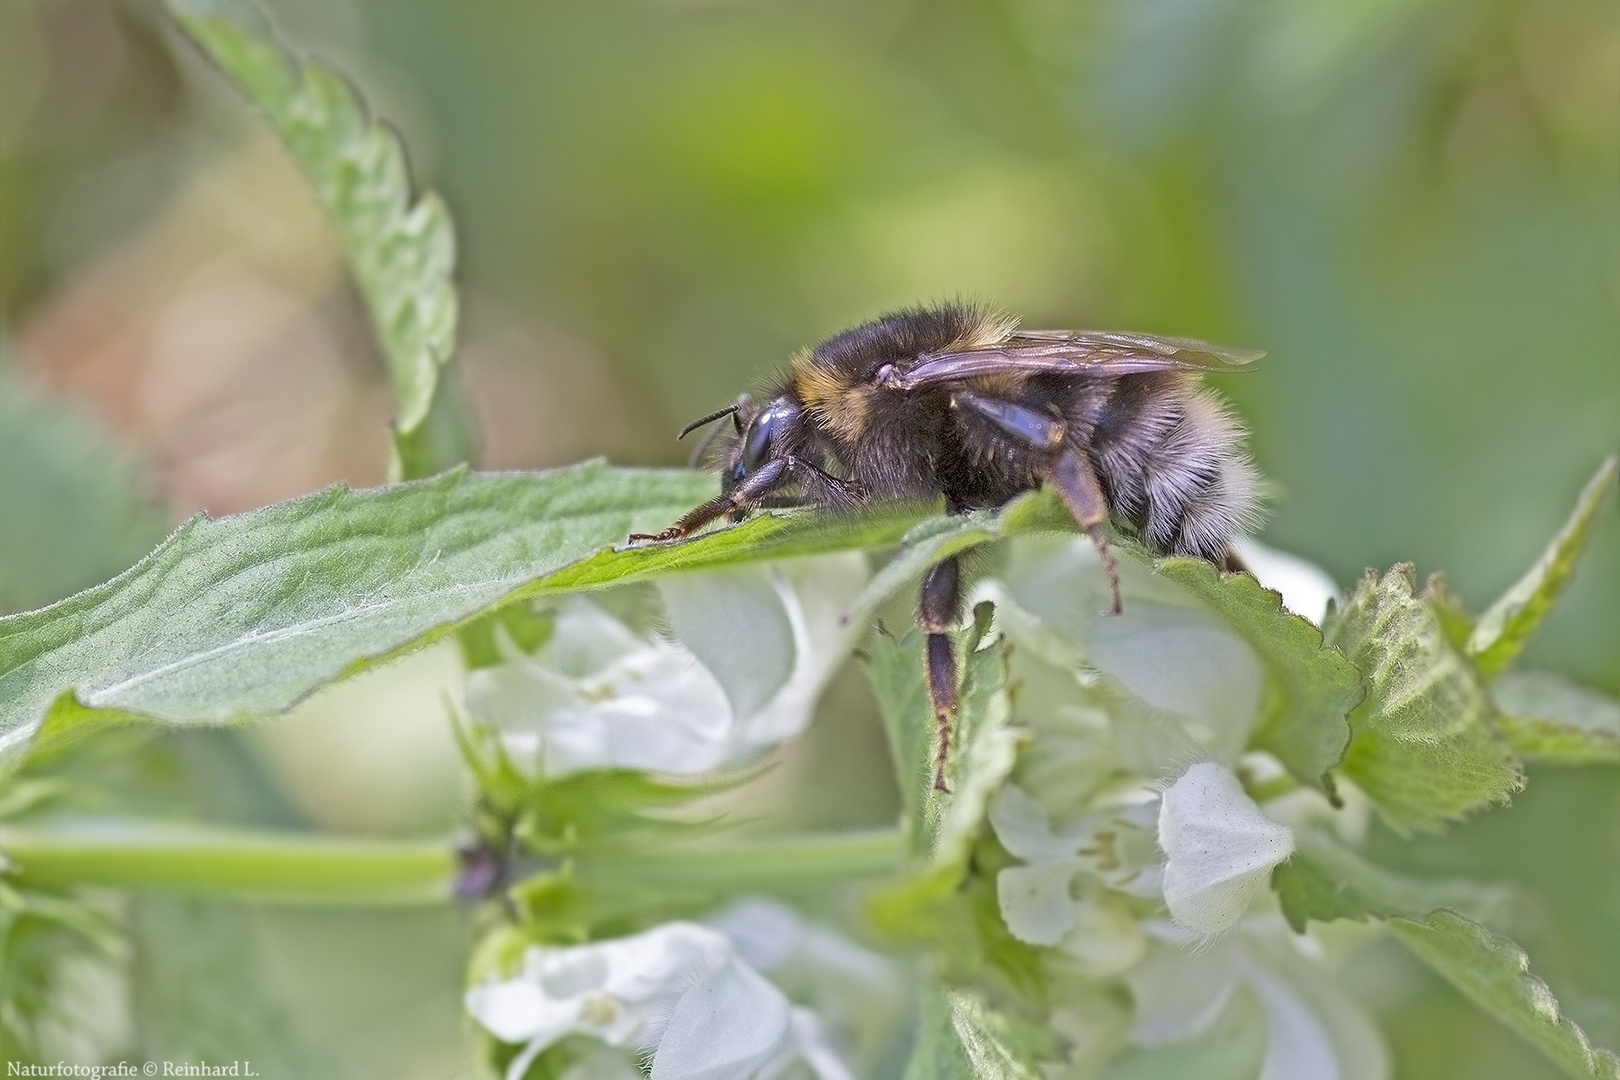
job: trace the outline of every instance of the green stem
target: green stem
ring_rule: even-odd
[[[448,903],[458,868],[453,841],[447,838],[412,841],[344,838],[298,832],[98,823],[54,828],[0,827],[0,851],[10,876],[19,884],[53,888],[86,887],[150,889],[284,903],[365,905]],[[581,853],[574,858],[579,877],[607,885],[632,885],[724,892],[738,890],[784,891],[881,877],[898,869],[905,851],[899,831],[891,829],[791,837],[711,841],[612,853]]]
[[[447,902],[458,867],[453,843],[448,839],[404,841],[328,837],[317,834],[240,829],[95,824],[53,828],[0,827],[0,853],[8,860],[10,873],[19,884],[52,887],[85,886],[160,890],[286,903],[363,905],[430,904]]]
[[[799,836],[696,842],[608,855],[583,853],[576,857],[576,873],[582,880],[724,890],[789,890],[884,877],[899,869],[906,849],[897,828]]]

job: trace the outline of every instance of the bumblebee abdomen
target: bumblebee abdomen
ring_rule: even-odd
[[[1158,550],[1219,560],[1236,534],[1258,524],[1257,475],[1242,446],[1244,432],[1213,393],[1199,388],[1195,380],[1175,373],[1122,377],[1106,403],[1092,414],[1087,447],[1115,518],[1137,528],[1145,541]]]

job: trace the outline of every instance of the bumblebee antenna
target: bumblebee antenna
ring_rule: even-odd
[[[729,415],[734,415],[739,411],[740,405],[733,404],[693,421],[684,427],[677,436],[678,440],[682,440],[690,433],[706,425]]]

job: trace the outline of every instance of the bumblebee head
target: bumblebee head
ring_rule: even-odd
[[[800,405],[785,395],[773,398],[744,419],[741,411],[734,415],[739,434],[726,453],[721,476],[723,494],[729,494],[764,464],[781,453],[791,434],[797,430],[801,415]]]

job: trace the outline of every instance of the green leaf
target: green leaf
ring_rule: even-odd
[[[1620,701],[1576,685],[1548,672],[1507,672],[1492,685],[1492,694],[1502,714],[1498,727],[1516,754],[1531,762],[1557,765],[1620,764]]]
[[[1461,598],[1451,588],[1443,573],[1437,572],[1430,575],[1420,596],[1433,610],[1449,644],[1458,651],[1466,654],[1468,640],[1474,629],[1475,621]]]
[[[1053,1057],[1052,1039],[1042,1026],[993,1008],[980,994],[967,990],[930,987],[923,995],[917,1041],[904,1073],[904,1080],[1038,1080],[1044,1075],[1038,1064]]]
[[[1322,833],[1301,832],[1297,854],[1274,873],[1273,883],[1290,924],[1301,932],[1306,920],[1381,918],[1404,945],[1472,1001],[1533,1044],[1573,1077],[1620,1079],[1620,1060],[1606,1050],[1593,1050],[1580,1028],[1560,1015],[1558,1004],[1547,985],[1529,972],[1529,959],[1517,945],[1488,931],[1481,922],[1529,922],[1522,899],[1514,888],[1463,882],[1415,881],[1373,866]]]
[[[1620,1080],[1620,1058],[1608,1050],[1593,1048],[1579,1026],[1561,1015],[1557,1001],[1546,983],[1529,972],[1529,958],[1516,944],[1451,911],[1439,910],[1417,918],[1390,918],[1388,926],[1409,949],[1468,998],[1539,1049],[1571,1077]]]
[[[864,658],[880,707],[904,802],[904,824],[912,854],[939,864],[961,863],[984,826],[990,797],[1005,782],[1015,764],[1019,737],[1010,724],[1005,651],[999,644],[977,649],[982,623],[971,631],[953,635],[963,673],[960,706],[952,724],[952,740],[945,775],[948,792],[933,787],[936,727],[926,687],[924,651],[926,635],[916,629],[901,639],[879,633]]]
[[[87,961],[109,964],[119,952],[121,938],[117,926],[104,914],[74,899],[18,887],[0,876],[0,1056],[8,1062],[40,1062],[40,1033],[47,1020],[61,1021],[64,984],[72,978],[68,970],[75,964]]]
[[[1341,761],[1350,738],[1349,715],[1365,695],[1360,673],[1341,653],[1324,645],[1322,633],[1307,620],[1283,609],[1280,593],[1263,588],[1250,573],[1226,574],[1204,559],[1170,558],[1157,562],[1157,571],[1190,591],[1250,645],[1265,665],[1273,690],[1267,697],[1252,745],[1270,752],[1302,783],[1326,788],[1325,773]]]
[[[1400,832],[1440,830],[1444,823],[1492,802],[1503,801],[1523,784],[1520,766],[1494,730],[1495,712],[1478,672],[1447,641],[1442,625],[1430,606],[1413,596],[1412,567],[1400,564],[1381,578],[1370,570],[1341,611],[1331,611],[1323,626],[1327,642],[1341,650],[1364,674],[1369,694],[1351,716],[1353,737],[1340,769],[1365,791],[1389,824]]]
[[[278,713],[323,685],[435,638],[506,600],[632,581],[657,573],[867,546],[897,537],[910,520],[899,516],[764,515],[683,543],[615,549],[632,532],[658,529],[713,493],[713,476],[681,470],[617,469],[591,462],[545,473],[489,474],[455,471],[427,481],[357,492],[341,488],[218,521],[195,517],[128,572],[45,610],[0,618],[0,766],[17,763],[43,724],[52,740],[67,738],[91,724],[146,718],[173,724],[218,724]]]
[[[1575,565],[1589,541],[1603,507],[1615,492],[1620,473],[1620,460],[1612,456],[1605,461],[1579,495],[1574,511],[1533,567],[1482,614],[1469,637],[1467,649],[1481,672],[1490,677],[1508,666],[1540,624],[1574,574]]]
[[[1486,923],[1501,926],[1529,926],[1535,922],[1531,906],[1516,886],[1459,880],[1413,879],[1372,864],[1319,828],[1296,831],[1297,853],[1274,870],[1272,883],[1286,919],[1296,932],[1303,932],[1308,920],[1327,922],[1339,919],[1362,921],[1369,917],[1418,916],[1444,907]]]
[[[266,116],[298,164],[333,223],[345,249],[391,375],[397,401],[394,466],[402,477],[431,474],[468,459],[469,426],[456,401],[437,392],[455,348],[459,304],[452,280],[456,245],[449,214],[435,193],[414,200],[405,151],[396,132],[373,119],[356,88],[339,72],[323,64],[302,62],[282,41],[261,8],[247,0],[169,0],[169,11],[203,51]]]
[[[101,581],[129,565],[161,538],[167,526],[159,506],[138,496],[144,485],[137,469],[83,415],[32,391],[0,369],[0,508],[0,613],[40,607]]]

